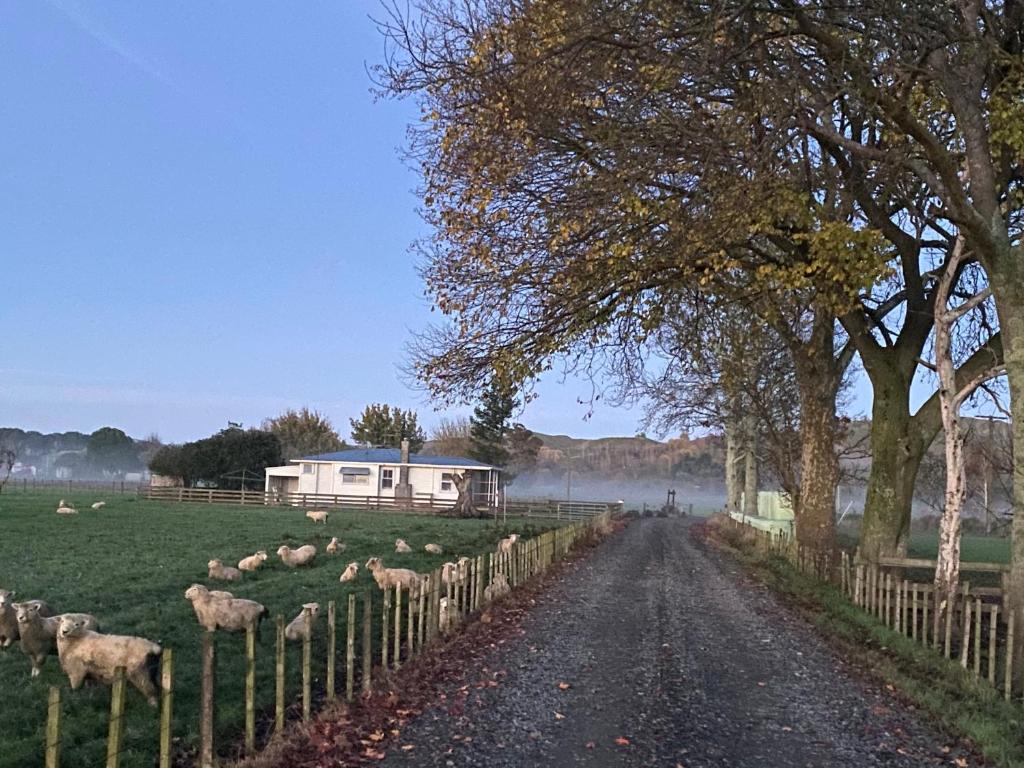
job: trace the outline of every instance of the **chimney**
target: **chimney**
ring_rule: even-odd
[[[403,439],[400,445],[400,463],[405,464],[409,464],[410,451],[410,447],[409,440]]]

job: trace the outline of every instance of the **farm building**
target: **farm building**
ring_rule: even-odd
[[[266,492],[427,500],[454,501],[458,498],[458,491],[453,475],[466,474],[471,481],[474,501],[479,506],[495,505],[499,486],[500,469],[469,458],[410,454],[404,444],[402,449],[388,448],[354,449],[315,455],[292,460],[288,466],[266,468]]]

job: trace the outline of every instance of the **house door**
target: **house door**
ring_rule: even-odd
[[[321,494],[330,495],[334,493],[333,481],[335,468],[333,464],[318,464],[318,471],[316,489],[316,494]]]

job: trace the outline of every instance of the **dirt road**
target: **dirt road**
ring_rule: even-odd
[[[886,692],[858,677],[800,620],[762,588],[742,576],[733,562],[692,539],[686,520],[645,519],[613,537],[548,591],[522,624],[523,632],[466,666],[463,677],[446,681],[438,705],[410,721],[389,749],[384,766],[660,766],[694,768],[706,766],[858,766],[953,765],[951,754],[941,752],[945,739]]]

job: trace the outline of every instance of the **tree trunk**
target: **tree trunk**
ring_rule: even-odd
[[[873,387],[872,421],[870,434],[871,462],[860,539],[861,555],[873,562],[879,557],[896,555],[905,544],[910,522],[915,482],[926,447],[934,438],[934,432],[924,436],[919,421],[910,415],[909,402],[911,381],[898,370],[888,367],[869,370]]]
[[[725,462],[726,508],[730,512],[740,512],[740,502],[741,488],[738,469],[741,456],[741,442],[739,426],[732,417],[727,417],[724,424],[725,432],[726,451]]]
[[[758,500],[759,480],[757,450],[757,423],[755,418],[747,415],[744,419],[744,493],[743,511],[746,516],[758,516]]]
[[[801,403],[801,478],[799,504],[796,513],[796,536],[799,544],[821,554],[831,553],[835,545],[835,500],[839,477],[839,468],[835,450],[835,413],[836,391],[830,378],[800,382]]]

